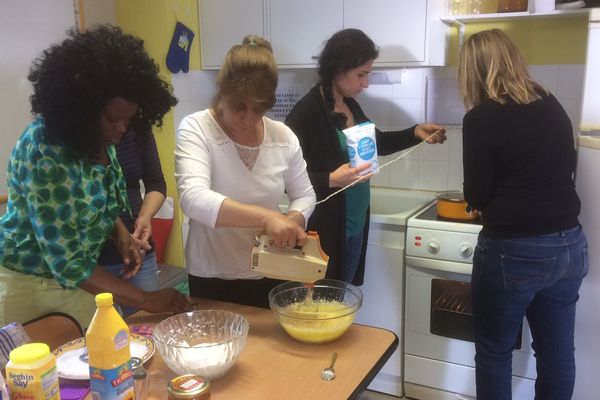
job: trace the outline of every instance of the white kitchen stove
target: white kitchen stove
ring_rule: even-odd
[[[482,227],[480,220],[468,221],[451,221],[438,216],[436,210],[435,201],[421,212],[410,218],[407,225],[406,248],[407,257],[418,257],[457,263],[466,263],[471,264],[473,252],[477,242],[477,237]],[[463,266],[461,270],[467,270],[470,275],[470,266]]]
[[[407,398],[437,400],[475,399],[475,379],[472,311],[470,289],[473,253],[477,244],[477,237],[482,228],[481,221],[452,221],[437,216],[435,201],[408,220],[406,236],[404,350],[404,391]],[[531,340],[528,326],[524,320],[521,339],[513,353],[513,399],[532,399],[534,394],[535,362],[530,344]]]

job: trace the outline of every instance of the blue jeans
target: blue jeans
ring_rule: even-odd
[[[132,285],[145,291],[154,291],[159,289],[158,284],[158,278],[157,261],[155,252],[150,253],[145,255],[142,265],[138,273],[128,280]],[[125,265],[121,264],[106,265],[102,267],[106,269],[106,270],[115,276],[120,278]],[[123,305],[119,305],[123,315],[130,315],[138,310],[135,308]]]
[[[345,265],[342,271],[342,280],[349,283],[352,283],[358,269],[361,254],[363,238],[364,234],[364,230],[361,230],[361,232],[354,236],[346,238],[345,255]]]
[[[486,238],[480,235],[473,259],[472,288],[473,311],[475,330],[477,400],[511,399],[512,352],[523,318],[527,317],[533,338],[532,347],[535,352],[537,375],[535,387],[537,400],[571,400],[575,379],[574,334],[575,311],[580,285],[588,270],[587,240],[580,226],[564,231],[540,236],[503,240]]]

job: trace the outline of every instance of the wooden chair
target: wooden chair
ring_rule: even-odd
[[[52,351],[69,341],[82,337],[84,333],[79,323],[70,315],[63,313],[55,312],[57,313],[50,313],[27,322],[23,323],[24,329],[33,342],[47,343]]]

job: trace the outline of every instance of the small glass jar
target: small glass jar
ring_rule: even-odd
[[[210,384],[208,380],[202,376],[189,374],[190,375],[185,375],[179,376],[171,380],[168,386],[168,400],[210,400]]]

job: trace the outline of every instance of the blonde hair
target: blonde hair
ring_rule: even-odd
[[[241,44],[233,46],[228,52],[216,79],[217,91],[212,103],[215,108],[221,100],[227,102],[238,99],[244,99],[251,100],[268,111],[276,102],[275,92],[278,81],[278,71],[270,43],[261,37],[253,35],[247,35]]]
[[[507,95],[518,104],[528,104],[541,98],[538,92],[548,93],[543,87],[531,79],[522,55],[506,34],[498,29],[492,29],[473,34],[466,40],[461,49],[458,61],[458,81],[459,89],[464,105],[467,110],[489,99],[505,104]]]

